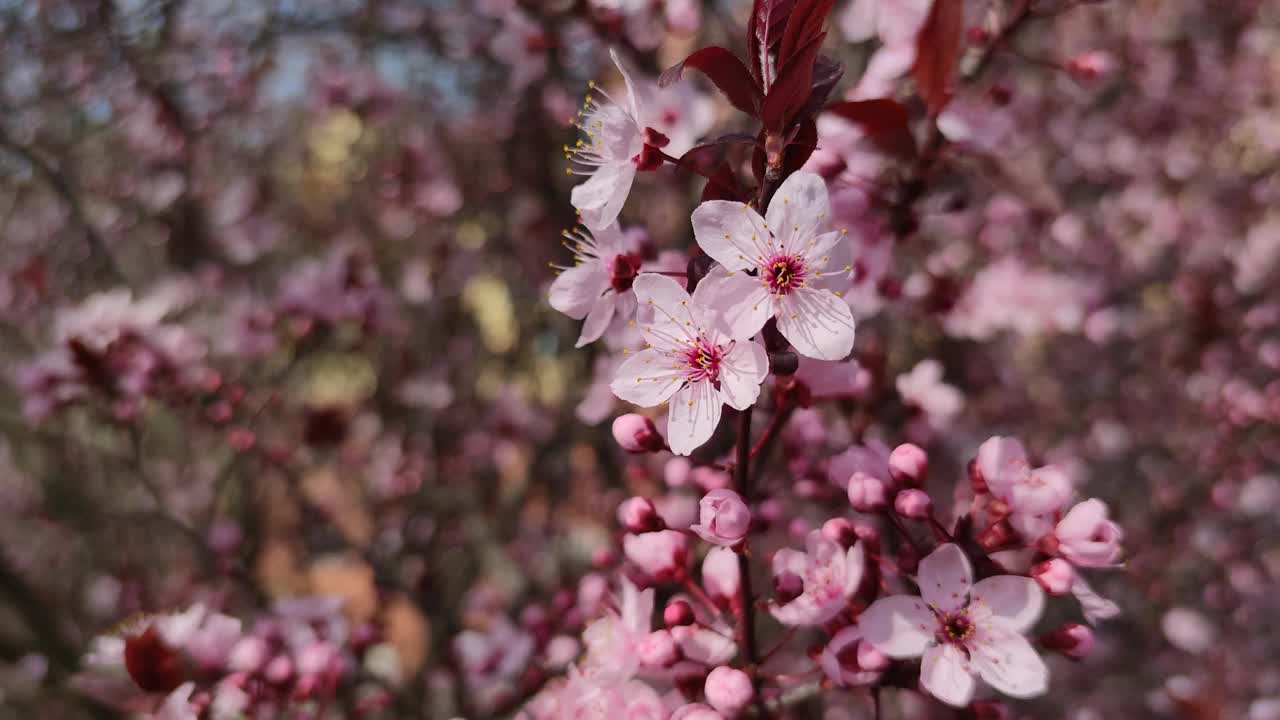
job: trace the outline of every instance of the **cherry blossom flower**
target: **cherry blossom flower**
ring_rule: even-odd
[[[844,627],[835,634],[823,649],[819,661],[824,673],[830,681],[838,686],[845,687],[870,684],[879,679],[882,671],[888,664],[888,659],[871,645],[863,641],[861,629],[856,624]]]
[[[716,489],[704,496],[700,503],[700,523],[692,525],[690,529],[708,542],[725,546],[732,546],[741,542],[749,529],[751,518],[750,511],[736,491],[725,489]]]
[[[611,609],[602,617],[589,624],[581,637],[587,649],[582,667],[587,668],[598,677],[607,677],[613,682],[620,682],[633,677],[639,666],[637,647],[650,634],[655,590],[647,589],[642,591],[624,578],[622,582],[622,590],[617,611]]]
[[[1108,507],[1099,499],[1090,499],[1075,505],[1055,527],[1054,536],[1058,541],[1058,553],[1076,565],[1083,567],[1103,567],[1115,564],[1121,552],[1122,530],[1118,525],[1108,519]]]
[[[1009,508],[1011,525],[1031,541],[1052,529],[1051,514],[1057,512],[1071,496],[1072,488],[1070,479],[1062,469],[1052,465],[1033,469],[1027,460],[1024,448],[1017,439],[1006,437],[992,437],[980,446],[977,458],[977,468],[991,495],[1005,503]]]
[[[788,602],[770,604],[770,611],[779,622],[792,626],[820,625],[834,617],[844,609],[862,581],[865,567],[865,553],[860,542],[846,549],[823,535],[820,529],[809,532],[806,541],[806,553],[787,548],[777,550],[772,561],[774,576],[794,575],[803,582],[803,591]]]
[[[709,439],[719,422],[723,403],[742,411],[751,406],[758,397],[760,385],[769,370],[765,350],[755,342],[731,340],[707,305],[705,284],[700,284],[692,297],[672,279],[654,274],[642,274],[633,285],[639,304],[653,315],[643,328],[648,347],[627,359],[618,369],[611,387],[619,398],[643,407],[655,406],[671,400],[667,432],[669,445],[675,454],[687,455]]]
[[[631,288],[641,268],[641,258],[633,238],[622,232],[616,222],[592,231],[585,228],[565,232],[566,245],[574,254],[574,265],[563,269],[551,286],[549,298],[552,307],[574,319],[586,319],[575,347],[582,347],[600,338],[609,327],[615,316],[628,321],[635,315],[636,301]]]
[[[593,83],[575,124],[586,137],[564,148],[566,157],[578,166],[567,169],[568,174],[589,175],[589,179],[574,188],[571,195],[571,204],[596,224],[604,227],[614,222],[626,201],[638,169],[637,161],[645,145],[645,121],[651,89],[639,85],[616,52],[611,49],[609,54],[624,80],[626,92],[619,103]],[[604,98],[603,102],[596,100],[595,92]]]
[[[854,94],[855,98],[883,97],[891,94],[893,81],[910,70],[917,57],[916,38],[926,22],[934,0],[854,0],[839,17],[838,25],[846,39],[852,42],[861,42],[877,35],[881,44],[872,57]]]
[[[1038,696],[1047,690],[1048,669],[1024,635],[1040,616],[1044,603],[1044,593],[1035,581],[1023,576],[999,575],[974,583],[971,562],[956,544],[944,544],[920,562],[917,580],[922,596],[902,595],[891,596],[875,601],[858,620],[867,641],[887,656],[898,659],[923,656],[920,681],[924,689],[943,702],[960,708],[968,704],[974,695],[976,674],[1001,693],[1020,698]]]
[[[905,402],[921,409],[931,425],[939,429],[946,429],[964,407],[964,396],[957,388],[942,381],[943,368],[937,360],[929,358],[919,362],[910,372],[897,376],[896,387]]]
[[[777,328],[801,355],[823,360],[841,360],[851,352],[854,339],[854,317],[841,295],[852,267],[846,260],[845,231],[822,232],[830,209],[826,185],[819,175],[800,172],[792,174],[778,189],[764,218],[746,204],[720,200],[705,201],[693,212],[692,221],[697,242],[704,251],[724,267],[702,281],[708,286],[710,303],[722,310],[733,337],[743,341],[758,333],[771,316],[777,318]],[[838,270],[827,271],[829,264]]]

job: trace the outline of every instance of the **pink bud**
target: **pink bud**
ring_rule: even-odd
[[[686,486],[690,481],[690,476],[692,469],[692,463],[688,458],[680,456],[674,456],[664,464],[663,477],[665,482],[669,487],[676,488]]]
[[[269,649],[265,640],[256,636],[246,636],[238,640],[232,648],[227,660],[228,667],[233,670],[250,673],[258,671],[266,661]]]
[[[723,716],[718,712],[706,704],[700,703],[694,703],[685,705],[675,710],[670,717],[670,720],[724,720]],[[688,693],[697,692],[695,690]]]
[[[737,493],[729,489],[716,489],[705,495],[699,503],[700,519],[699,524],[692,525],[690,529],[706,541],[719,545],[730,546],[740,543],[745,537],[750,527],[751,517],[749,509]]]
[[[918,486],[927,471],[928,463],[928,457],[924,450],[916,445],[908,443],[897,446],[891,453],[888,460],[891,477],[896,481],[905,484]]]
[[[740,564],[738,554],[729,548],[723,546],[714,548],[706,555],[702,565],[702,585],[713,601],[727,607],[730,601],[738,595],[741,584]]]
[[[632,453],[658,452],[666,447],[665,441],[649,418],[635,413],[629,413],[620,416],[613,421],[612,430],[615,441],[625,450]]]
[[[671,530],[662,531],[627,535],[623,541],[624,553],[629,561],[645,575],[647,580],[654,582],[661,582],[681,580],[685,577],[688,554],[688,536]]]
[[[712,670],[707,677],[704,690],[707,699],[711,706],[725,716],[734,717],[752,701],[755,692],[750,677],[743,671],[726,666],[719,666]]]
[[[1070,59],[1066,66],[1067,72],[1078,81],[1087,82],[1095,80],[1108,72],[1115,65],[1111,55],[1103,51],[1094,50],[1080,54]]]
[[[650,633],[640,640],[636,647],[637,656],[642,664],[657,668],[665,668],[675,663],[679,658],[678,650],[670,632],[666,630],[659,630]]]
[[[824,523],[821,529],[823,536],[837,543],[846,549],[852,546],[859,539],[856,530],[852,522],[845,518],[831,518]]]
[[[1053,558],[1037,564],[1031,568],[1031,576],[1051,595],[1057,596],[1064,595],[1070,592],[1074,578],[1074,569],[1070,563],[1060,558]]]
[[[674,600],[665,607],[663,614],[664,623],[668,628],[689,625],[695,622],[695,615],[692,608],[689,603],[683,600]]]
[[[264,675],[269,682],[280,684],[288,681],[293,676],[293,664],[290,658],[286,655],[282,655],[277,656],[268,662],[264,670]]]
[[[1040,644],[1047,649],[1054,650],[1071,659],[1078,660],[1085,658],[1091,651],[1095,642],[1092,630],[1086,626],[1073,623],[1068,624],[1042,635],[1039,639]]]
[[[1058,552],[1073,563],[1083,567],[1101,567],[1115,564],[1120,556],[1123,533],[1119,526],[1108,519],[1108,508],[1101,500],[1089,499],[1074,506],[1056,526],[1054,534],[1058,541]]]
[[[849,501],[853,508],[859,512],[872,513],[881,511],[887,507],[887,489],[884,482],[879,479],[861,472],[856,472],[850,477],[847,489]]]
[[[911,488],[898,493],[894,502],[895,511],[903,517],[916,520],[923,520],[930,516],[932,509],[932,501],[927,493],[919,489]]]
[[[623,501],[620,505],[618,511],[619,523],[627,530],[634,533],[645,533],[664,529],[665,526],[654,505],[648,498],[636,496]]]

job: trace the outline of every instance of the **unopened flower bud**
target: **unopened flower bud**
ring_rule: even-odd
[[[652,502],[647,498],[635,496],[626,500],[619,506],[618,515],[620,524],[627,530],[634,533],[644,533],[656,531],[663,529],[665,525]]]
[[[666,446],[665,441],[649,418],[635,413],[629,413],[620,416],[613,421],[612,428],[613,438],[625,450],[632,453],[645,453],[662,451]]]
[[[293,664],[291,659],[286,655],[278,655],[268,662],[264,670],[264,675],[268,681],[277,684],[283,684],[293,677]]]
[[[670,632],[665,629],[651,632],[639,641],[636,647],[637,656],[642,664],[657,668],[665,668],[675,663],[679,658],[677,646]]]
[[[890,663],[890,659],[868,642],[860,642],[857,647],[857,664],[861,669],[871,671],[877,671],[886,669]]]
[[[1070,592],[1074,578],[1074,569],[1069,562],[1060,558],[1053,558],[1037,564],[1031,568],[1030,574],[1048,594],[1057,596],[1064,595]]]
[[[928,464],[928,457],[924,450],[916,445],[908,443],[897,446],[891,453],[888,461],[891,478],[906,485],[919,486],[927,470]]]
[[[685,577],[688,556],[688,536],[670,529],[640,534],[630,534],[623,538],[624,554],[631,563],[646,576],[646,580],[653,582],[680,581]]]
[[[932,510],[932,500],[926,492],[915,488],[911,488],[898,493],[894,501],[895,511],[904,518],[919,520],[927,519],[930,515]]]
[[[689,528],[704,540],[718,545],[729,546],[737,545],[744,539],[750,527],[751,513],[739,494],[729,489],[715,489],[706,494],[699,503],[699,523],[693,525]]]
[[[859,512],[872,513],[881,511],[887,507],[888,497],[887,489],[883,481],[861,472],[855,472],[850,478],[847,488],[848,497],[852,507]]]
[[[1091,651],[1095,642],[1092,630],[1086,626],[1079,624],[1068,624],[1042,635],[1039,639],[1040,644],[1047,649],[1054,650],[1071,659],[1078,660],[1085,658]]]
[[[720,666],[712,670],[707,677],[704,690],[708,703],[726,717],[732,718],[742,711],[754,698],[755,691],[749,676],[741,670],[726,666]]]
[[[663,614],[664,623],[668,628],[689,625],[695,622],[695,615],[692,608],[689,603],[683,600],[674,600],[665,607]]]

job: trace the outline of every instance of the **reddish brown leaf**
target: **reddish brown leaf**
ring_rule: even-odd
[[[924,100],[931,116],[936,116],[948,102],[962,47],[964,16],[963,0],[935,0],[928,19],[917,37],[917,57],[912,73],[918,92]]]
[[[761,103],[761,92],[757,87],[746,67],[738,57],[725,48],[712,46],[696,51],[684,60],[663,72],[659,79],[659,84],[665,87],[679,80],[686,66],[699,70],[725,95],[736,108],[754,117],[758,114]]]
[[[796,0],[755,0],[748,26],[748,50],[750,57],[751,72],[760,88],[773,82],[765,83],[763,74],[767,63],[766,58],[769,52],[777,49],[782,40],[782,32],[788,19],[796,4]]]
[[[822,29],[835,0],[798,0],[795,8],[789,16],[777,57],[780,76],[782,68],[805,49],[812,40],[822,34]]]
[[[786,129],[805,105],[811,94],[815,61],[825,35],[823,32],[810,41],[808,45],[798,50],[785,66],[781,66],[777,80],[771,88],[764,101],[761,118],[766,130],[779,133]]]
[[[124,657],[126,670],[138,687],[147,692],[168,693],[181,685],[185,678],[182,661],[178,653],[165,642],[153,625],[148,627],[143,633],[125,638]]]
[[[882,98],[860,101],[843,101],[828,106],[827,111],[852,122],[860,126],[872,142],[885,152],[902,157],[913,157],[916,151],[914,138],[910,130],[908,112],[902,104],[892,99]]]

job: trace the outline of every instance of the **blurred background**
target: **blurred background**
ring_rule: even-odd
[[[708,43],[741,51],[750,3],[740,0],[0,0],[0,718],[109,717],[151,707],[88,678],[86,652],[140,613],[176,613],[199,602],[233,616],[323,616],[342,623],[356,667],[341,686],[394,689],[386,717],[505,717],[528,691],[526,666],[470,666],[457,641],[502,644],[510,623],[530,623],[528,607],[552,613],[614,543],[618,501],[670,481],[659,460],[623,457],[608,430],[621,406],[607,390],[613,353],[600,345],[574,350],[579,325],[545,303],[554,265],[571,262],[558,234],[575,223],[562,151],[590,79],[612,86],[611,46],[648,78]],[[1054,664],[1053,693],[1033,706],[1034,718],[1280,718],[1279,631],[1280,397],[1280,178],[1280,5],[1261,1],[1037,0],[1037,17],[956,96],[945,130],[955,145],[895,241],[871,252],[855,351],[873,389],[804,421],[828,426],[818,437],[833,447],[913,439],[926,445],[950,488],[986,436],[1016,434],[1043,458],[1070,467],[1081,493],[1103,498],[1126,532],[1127,564],[1096,583],[1124,612],[1098,631],[1098,648],[1083,664]],[[642,176],[622,217],[652,253],[688,253],[701,179],[666,169]],[[670,135],[695,140],[754,128],[693,73],[659,98]],[[963,406],[936,423],[894,382],[926,358],[937,359]],[[850,40],[851,8],[837,1],[824,51],[847,66],[838,94],[855,85],[876,43]],[[875,188],[857,214],[881,215],[903,170],[879,159],[858,180]],[[965,8],[976,29],[1006,2],[974,0]],[[282,609],[282,599],[336,598],[332,607]],[[361,693],[326,710],[353,718]],[[783,447],[811,443],[797,423]]]

